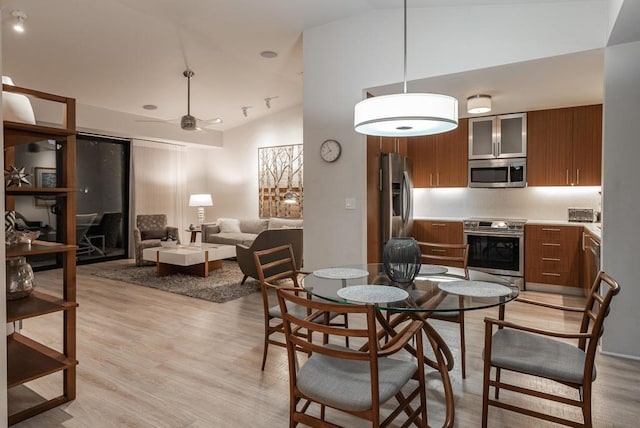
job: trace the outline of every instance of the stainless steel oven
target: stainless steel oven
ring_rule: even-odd
[[[469,244],[468,267],[505,277],[521,288],[524,286],[524,225],[527,220],[515,219],[495,219],[473,218],[464,220],[464,242]]]

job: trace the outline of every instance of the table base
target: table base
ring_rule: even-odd
[[[222,260],[215,260],[207,262],[188,266],[183,266],[159,262],[157,262],[157,276],[167,276],[176,273],[180,273],[197,276],[204,277],[204,278],[208,277],[210,271],[222,268]]]

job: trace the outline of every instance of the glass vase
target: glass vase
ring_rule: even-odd
[[[32,267],[27,263],[25,257],[17,257],[7,259],[6,264],[6,292],[8,301],[27,297],[33,291],[34,285],[34,275]]]
[[[421,253],[420,248],[416,240],[411,237],[396,237],[389,240],[385,246],[383,252],[383,262],[384,270],[388,277],[395,282],[406,284],[413,282],[421,267]]]

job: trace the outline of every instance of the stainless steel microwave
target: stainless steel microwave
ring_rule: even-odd
[[[505,188],[526,187],[526,158],[513,158],[511,159],[473,160],[468,161],[469,173],[469,187],[484,188]]]

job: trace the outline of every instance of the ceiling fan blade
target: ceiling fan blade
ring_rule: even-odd
[[[201,119],[197,118],[198,124],[198,126],[204,127],[208,126],[222,123],[224,121],[220,118],[214,118],[206,120]]]
[[[180,122],[180,118],[173,118],[171,119],[138,119],[134,121],[137,122],[158,123],[162,123],[179,124]]]

